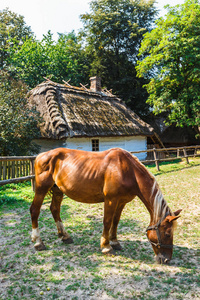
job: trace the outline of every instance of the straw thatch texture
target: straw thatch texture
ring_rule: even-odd
[[[138,117],[134,112],[127,108],[125,104],[118,98],[108,93],[103,92],[97,93],[91,91],[84,88],[70,87],[63,84],[57,84],[51,81],[47,81],[37,86],[30,92],[29,103],[35,106],[43,118],[44,122],[41,128],[41,136],[47,138],[60,139],[70,137],[119,136],[133,136],[138,135],[149,136],[153,134],[153,128]]]

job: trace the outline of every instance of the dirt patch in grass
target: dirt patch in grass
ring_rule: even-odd
[[[50,199],[46,198],[40,214],[39,223],[41,235],[48,250],[41,252],[36,252],[30,239],[31,225],[29,210],[33,195],[31,188],[28,184],[8,187],[0,190],[0,200],[4,203],[0,207],[0,234],[1,238],[0,249],[0,299],[106,299],[200,299],[200,202],[200,161],[196,160],[192,167],[188,167],[182,163],[177,171],[174,165],[161,167],[162,171],[158,173],[154,168],[149,169],[154,173],[164,195],[172,210],[183,209],[174,238],[174,249],[173,258],[170,265],[155,265],[153,251],[145,235],[145,229],[149,222],[149,214],[140,200],[136,199],[127,205],[124,210],[121,218],[118,231],[123,250],[115,256],[102,256],[99,245],[102,231],[103,209],[103,204],[91,205],[77,203],[67,198],[64,199],[62,207],[61,214],[64,224],[74,239],[74,244],[68,245],[63,244],[57,236],[56,228],[49,209]]]

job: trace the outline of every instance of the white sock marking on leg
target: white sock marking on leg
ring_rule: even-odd
[[[40,244],[42,241],[40,237],[40,233],[38,228],[36,228],[34,229],[33,227],[32,231],[32,235],[31,236],[32,242],[36,242],[36,244]]]

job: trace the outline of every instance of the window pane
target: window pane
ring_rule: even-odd
[[[94,139],[93,141],[92,139],[92,151],[99,151],[99,140],[98,139]]]

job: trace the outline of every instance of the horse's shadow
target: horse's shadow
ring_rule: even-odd
[[[154,254],[153,250],[149,244],[148,242],[137,240],[133,241],[125,240],[123,242],[123,246],[124,250],[120,253],[118,252],[121,256],[132,259],[149,264],[156,263],[154,259]],[[180,246],[174,245],[172,260],[170,261],[169,265],[175,267],[183,267],[187,269],[191,269],[195,268],[198,264],[200,262],[198,262],[200,255],[200,250],[198,249],[192,249],[184,246]]]
[[[138,237],[140,234],[141,236],[145,235],[144,224],[137,220],[124,219],[120,221],[119,226],[118,233],[121,238],[120,242],[122,246],[122,251],[116,251],[116,256],[124,257],[127,259],[131,259],[139,262],[143,262],[149,264],[155,264],[153,249],[148,241],[139,240]],[[70,246],[69,250],[76,251],[83,250],[84,256],[88,253],[88,257],[93,254],[102,255],[100,248],[100,239],[103,229],[102,216],[90,215],[86,216],[87,222],[87,227],[82,221],[75,225],[69,225],[67,228],[70,232],[75,243]],[[173,256],[169,266],[180,267],[184,266],[184,268],[189,269],[193,268],[198,265],[198,261],[200,254],[200,250],[193,249],[182,246],[178,246],[174,245]],[[65,218],[69,218],[69,211],[68,213],[69,205],[64,205],[65,214]],[[131,231],[131,237],[135,240],[129,240],[125,237],[129,235]],[[67,248],[67,245],[62,246]]]

